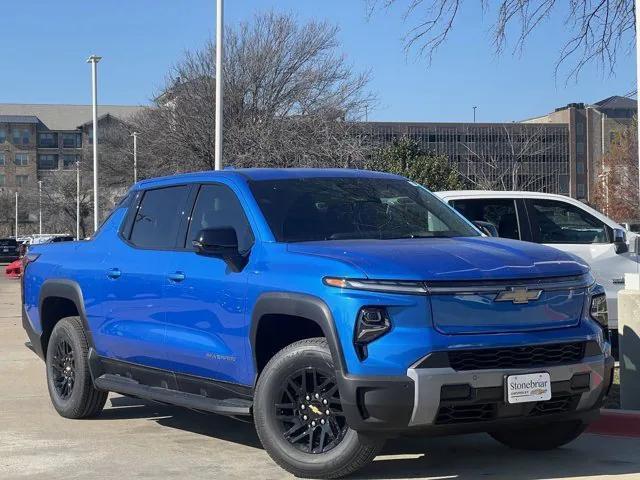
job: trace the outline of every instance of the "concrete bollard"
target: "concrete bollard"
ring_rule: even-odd
[[[640,274],[625,274],[625,289],[618,293],[618,323],[620,339],[620,365],[621,399],[621,408],[627,410],[640,410]]]

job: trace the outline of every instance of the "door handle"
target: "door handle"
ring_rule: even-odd
[[[172,282],[178,283],[183,281],[186,279],[186,275],[182,272],[181,273],[180,271],[169,274],[168,279]]]
[[[116,279],[120,277],[121,275],[121,271],[117,268],[112,268],[107,271],[107,276],[112,279]]]

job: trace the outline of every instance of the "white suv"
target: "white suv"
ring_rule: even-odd
[[[589,264],[597,281],[605,287],[608,299],[609,325],[612,330],[617,330],[617,292],[624,287],[624,274],[639,272],[636,234],[625,231],[622,226],[581,202],[565,196],[531,192],[477,191],[450,191],[436,193],[440,198],[482,229],[502,237],[545,244],[577,255]]]

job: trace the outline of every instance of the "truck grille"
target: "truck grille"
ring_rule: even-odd
[[[435,424],[442,425],[461,424],[479,422],[494,420],[501,418],[509,418],[514,416],[513,411],[507,413],[506,409],[513,408],[513,406],[507,406],[497,402],[492,403],[470,404],[440,406],[436,417]],[[532,404],[522,404],[515,407],[519,409],[519,413],[515,416],[525,417],[524,418],[571,412],[575,411],[580,399],[580,395],[566,395],[561,395],[555,396],[549,401]]]
[[[557,344],[502,348],[452,351],[448,353],[449,361],[452,368],[458,371],[473,370],[527,368],[541,367],[575,363],[584,358],[585,350],[585,343],[566,343]]]

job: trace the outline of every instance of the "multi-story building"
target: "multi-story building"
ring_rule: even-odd
[[[427,153],[445,156],[471,186],[482,189],[527,190],[566,194],[570,193],[570,174],[568,148],[568,133],[566,125],[509,123],[421,123],[371,122],[370,127],[371,136],[378,145],[387,146],[403,136],[416,141]]]
[[[597,182],[603,155],[607,152],[618,130],[629,124],[637,113],[637,101],[626,97],[614,96],[591,105],[575,103],[557,109],[552,113],[520,122],[506,123],[432,123],[370,122],[369,127],[371,135],[379,145],[388,145],[403,135],[416,141],[429,153],[446,156],[449,160],[471,184],[481,188],[518,189],[564,194],[588,202],[592,201],[593,185]]]
[[[554,124],[564,126],[568,132],[570,191],[570,196],[589,202],[593,201],[594,188],[602,169],[602,161],[618,131],[629,125],[637,114],[637,100],[625,97],[613,96],[591,105],[580,103],[571,103],[564,107],[558,108],[552,113],[523,121],[528,124]]]
[[[92,109],[91,105],[52,105],[0,104],[0,194],[6,196],[26,190],[33,191],[37,188],[38,181],[66,170],[75,170],[78,161],[91,161],[90,150],[85,147],[93,144]],[[99,123],[106,122],[116,119],[124,122],[143,107],[103,105],[99,107]],[[0,212],[0,223],[6,223],[5,230],[12,224],[8,220],[14,213]],[[19,218],[20,223],[34,222],[33,213],[20,213]]]

